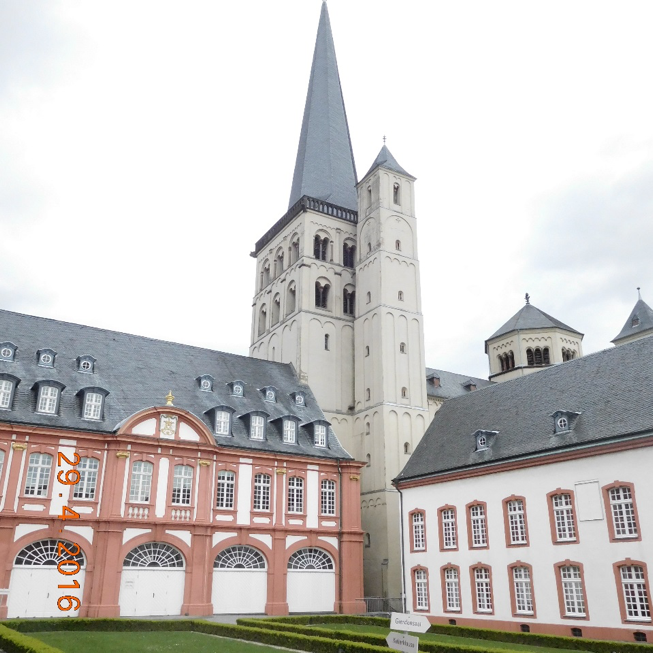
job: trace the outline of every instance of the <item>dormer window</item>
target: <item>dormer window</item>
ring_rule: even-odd
[[[633,315],[631,322],[631,329],[640,325],[640,319],[636,313],[635,315]]]
[[[50,349],[42,349],[37,352],[37,358],[39,366],[48,367],[52,368],[54,365],[56,354],[57,353]]]
[[[214,408],[207,412],[206,415],[211,414],[210,416],[214,423],[214,434],[220,436],[232,436],[232,419],[233,409],[227,406],[222,405]]]
[[[276,399],[277,393],[276,388],[272,386],[266,386],[260,390],[263,394],[265,402],[276,403]]]
[[[78,368],[77,366],[78,371],[85,373],[94,373],[94,364],[97,360],[91,356],[86,355],[78,357],[77,362]]]
[[[95,420],[101,420],[103,417],[103,408],[105,396],[95,389],[89,389],[84,392],[82,415],[83,419]]]
[[[325,424],[317,423],[314,426],[314,445],[317,447],[327,447],[327,427]]]
[[[19,382],[18,378],[8,375],[0,375],[0,409],[11,410],[16,388]]]
[[[296,444],[297,440],[297,422],[293,419],[287,418],[283,420],[283,442],[287,444]]]
[[[250,423],[250,438],[253,440],[265,440],[265,418],[260,415],[252,415]]]
[[[0,343],[0,360],[9,361],[14,361],[15,357],[16,347],[13,343],[8,342]]]
[[[206,392],[212,392],[213,390],[214,378],[210,375],[206,374],[202,375],[196,379],[198,383],[200,390]]]
[[[300,406],[305,406],[305,393],[303,392],[296,392],[295,394],[294,392],[295,405]]]
[[[481,451],[486,450],[490,448],[494,439],[499,431],[479,430],[474,433],[475,443],[475,451]]]
[[[478,435],[477,438],[476,448],[479,450],[486,449],[487,447],[487,437],[484,435]]]
[[[36,406],[36,412],[43,414],[56,415],[59,409],[61,391],[65,387],[57,382],[45,381],[38,384],[38,392]]]
[[[573,429],[576,421],[580,414],[579,412],[565,411],[556,411],[552,416],[554,420],[554,433],[557,434],[569,432]]]
[[[231,395],[240,397],[244,396],[244,383],[241,381],[234,381],[231,385]]]

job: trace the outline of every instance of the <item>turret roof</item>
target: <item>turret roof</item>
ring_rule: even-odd
[[[323,1],[318,29],[292,185],[289,203],[289,208],[304,195],[357,211],[356,174],[352,149],[327,6]]]
[[[653,310],[640,298],[635,305],[619,334],[611,341],[616,344],[619,341],[630,336],[642,334],[653,330]]]
[[[378,167],[382,167],[406,176],[412,179],[416,179],[402,168],[398,163],[385,144],[384,144],[371,167],[366,174],[364,178],[368,176],[373,171]]]

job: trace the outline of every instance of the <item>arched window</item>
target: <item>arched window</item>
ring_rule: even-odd
[[[325,334],[324,339],[324,349],[328,351],[329,351],[329,334]]]
[[[314,239],[314,256],[316,259],[325,261],[327,260],[327,256],[329,241],[327,237],[322,238],[317,234]]]
[[[498,355],[497,357],[500,364],[501,369],[501,373],[502,372],[506,371],[505,361],[503,355]]]
[[[334,570],[334,564],[330,555],[323,550],[311,547],[299,550],[290,556],[288,563],[288,570]]]
[[[368,435],[370,434],[371,430],[370,423],[368,422],[366,422],[365,429],[365,434]]]
[[[266,569],[266,562],[264,556],[257,550],[252,547],[247,546],[237,545],[228,548],[219,553],[214,560],[214,568],[219,569]]]
[[[366,467],[371,467],[371,456],[372,455],[368,454],[366,456]]]
[[[279,276],[283,272],[284,268],[284,255],[283,250],[280,249],[277,253],[275,260],[275,278]]]
[[[408,454],[407,455],[411,453],[410,448],[410,444],[407,442],[405,442],[404,445],[404,454]]]
[[[371,304],[371,293],[369,292],[367,292],[367,296],[366,297],[368,305],[370,302]]]
[[[408,394],[407,388],[406,387],[402,387],[401,392],[401,397],[403,398],[407,398]]]
[[[355,297],[355,291],[350,291],[344,288],[343,297],[343,313],[346,315],[354,315]]]
[[[371,186],[368,186],[367,189],[367,195],[368,203],[368,207],[370,207],[372,203],[372,191]]]
[[[315,282],[315,306],[319,308],[328,308],[328,295],[330,286],[326,282],[323,286],[320,282]]]
[[[404,295],[403,291],[399,291],[398,294],[398,301],[404,301]]]
[[[280,319],[280,296],[281,295],[277,294],[274,299],[272,305],[271,321],[271,325],[274,325],[278,323]]]
[[[262,287],[263,287],[267,286],[270,282],[270,265],[269,261],[266,260],[263,267],[262,283]]]
[[[508,352],[508,369],[514,369],[515,367],[515,363],[514,354],[512,350]]]
[[[534,361],[534,356],[532,348],[528,348],[526,354],[527,352],[527,362],[528,366],[532,366],[535,364]]]
[[[356,246],[348,243],[343,243],[343,264],[345,267],[354,268],[355,266],[355,256]]]
[[[289,265],[294,264],[299,258],[299,238],[295,239],[290,246],[290,252]]]
[[[367,245],[367,253],[370,254],[372,250],[372,247],[370,242],[368,242]]]
[[[401,242],[400,240],[396,240],[395,243],[395,247],[396,251],[401,251]]]
[[[138,546],[130,551],[126,556],[123,563],[123,567],[171,568],[175,568],[184,567],[184,558],[180,551],[173,547],[165,543],[159,542],[149,542]]]
[[[550,348],[546,347],[543,350],[543,364],[547,365],[550,364],[550,358],[549,349]]]
[[[267,324],[267,310],[265,305],[263,305],[260,310],[259,314],[258,331],[258,335],[262,335],[265,332]]]
[[[534,357],[535,365],[542,365],[542,351],[539,347],[535,349],[534,353]]]
[[[370,348],[371,347],[367,346],[365,348],[365,355],[367,358],[370,354]]]
[[[402,342],[401,344],[400,342],[399,350],[401,354],[405,354],[406,352],[406,344]]]
[[[370,401],[371,397],[370,389],[368,387],[366,390],[366,400],[369,401]]]
[[[400,205],[400,187],[399,183],[394,183],[393,186],[393,203],[397,205]]]
[[[286,315],[289,315],[295,311],[296,305],[296,289],[295,285],[290,285],[287,292],[286,311]]]

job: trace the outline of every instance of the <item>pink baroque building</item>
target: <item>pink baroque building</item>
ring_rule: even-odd
[[[9,590],[0,609],[0,617],[194,615],[218,613],[362,612],[362,533],[360,522],[359,464],[342,448],[308,386],[300,382],[292,366],[30,316],[0,310],[0,589]]]

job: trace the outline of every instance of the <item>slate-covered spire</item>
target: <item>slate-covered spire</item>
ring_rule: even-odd
[[[321,12],[305,107],[289,204],[290,207],[304,195],[323,200],[353,210],[357,210],[356,173],[348,126],[338,71],[332,34],[326,2],[323,2]]]
[[[645,301],[641,299],[641,294],[638,293],[639,298],[620,332],[612,341],[616,345],[623,344],[644,336],[653,335],[653,310]]]
[[[383,167],[413,179],[416,179],[402,168],[384,143],[380,151],[372,165],[364,177],[366,177],[378,167]]]

